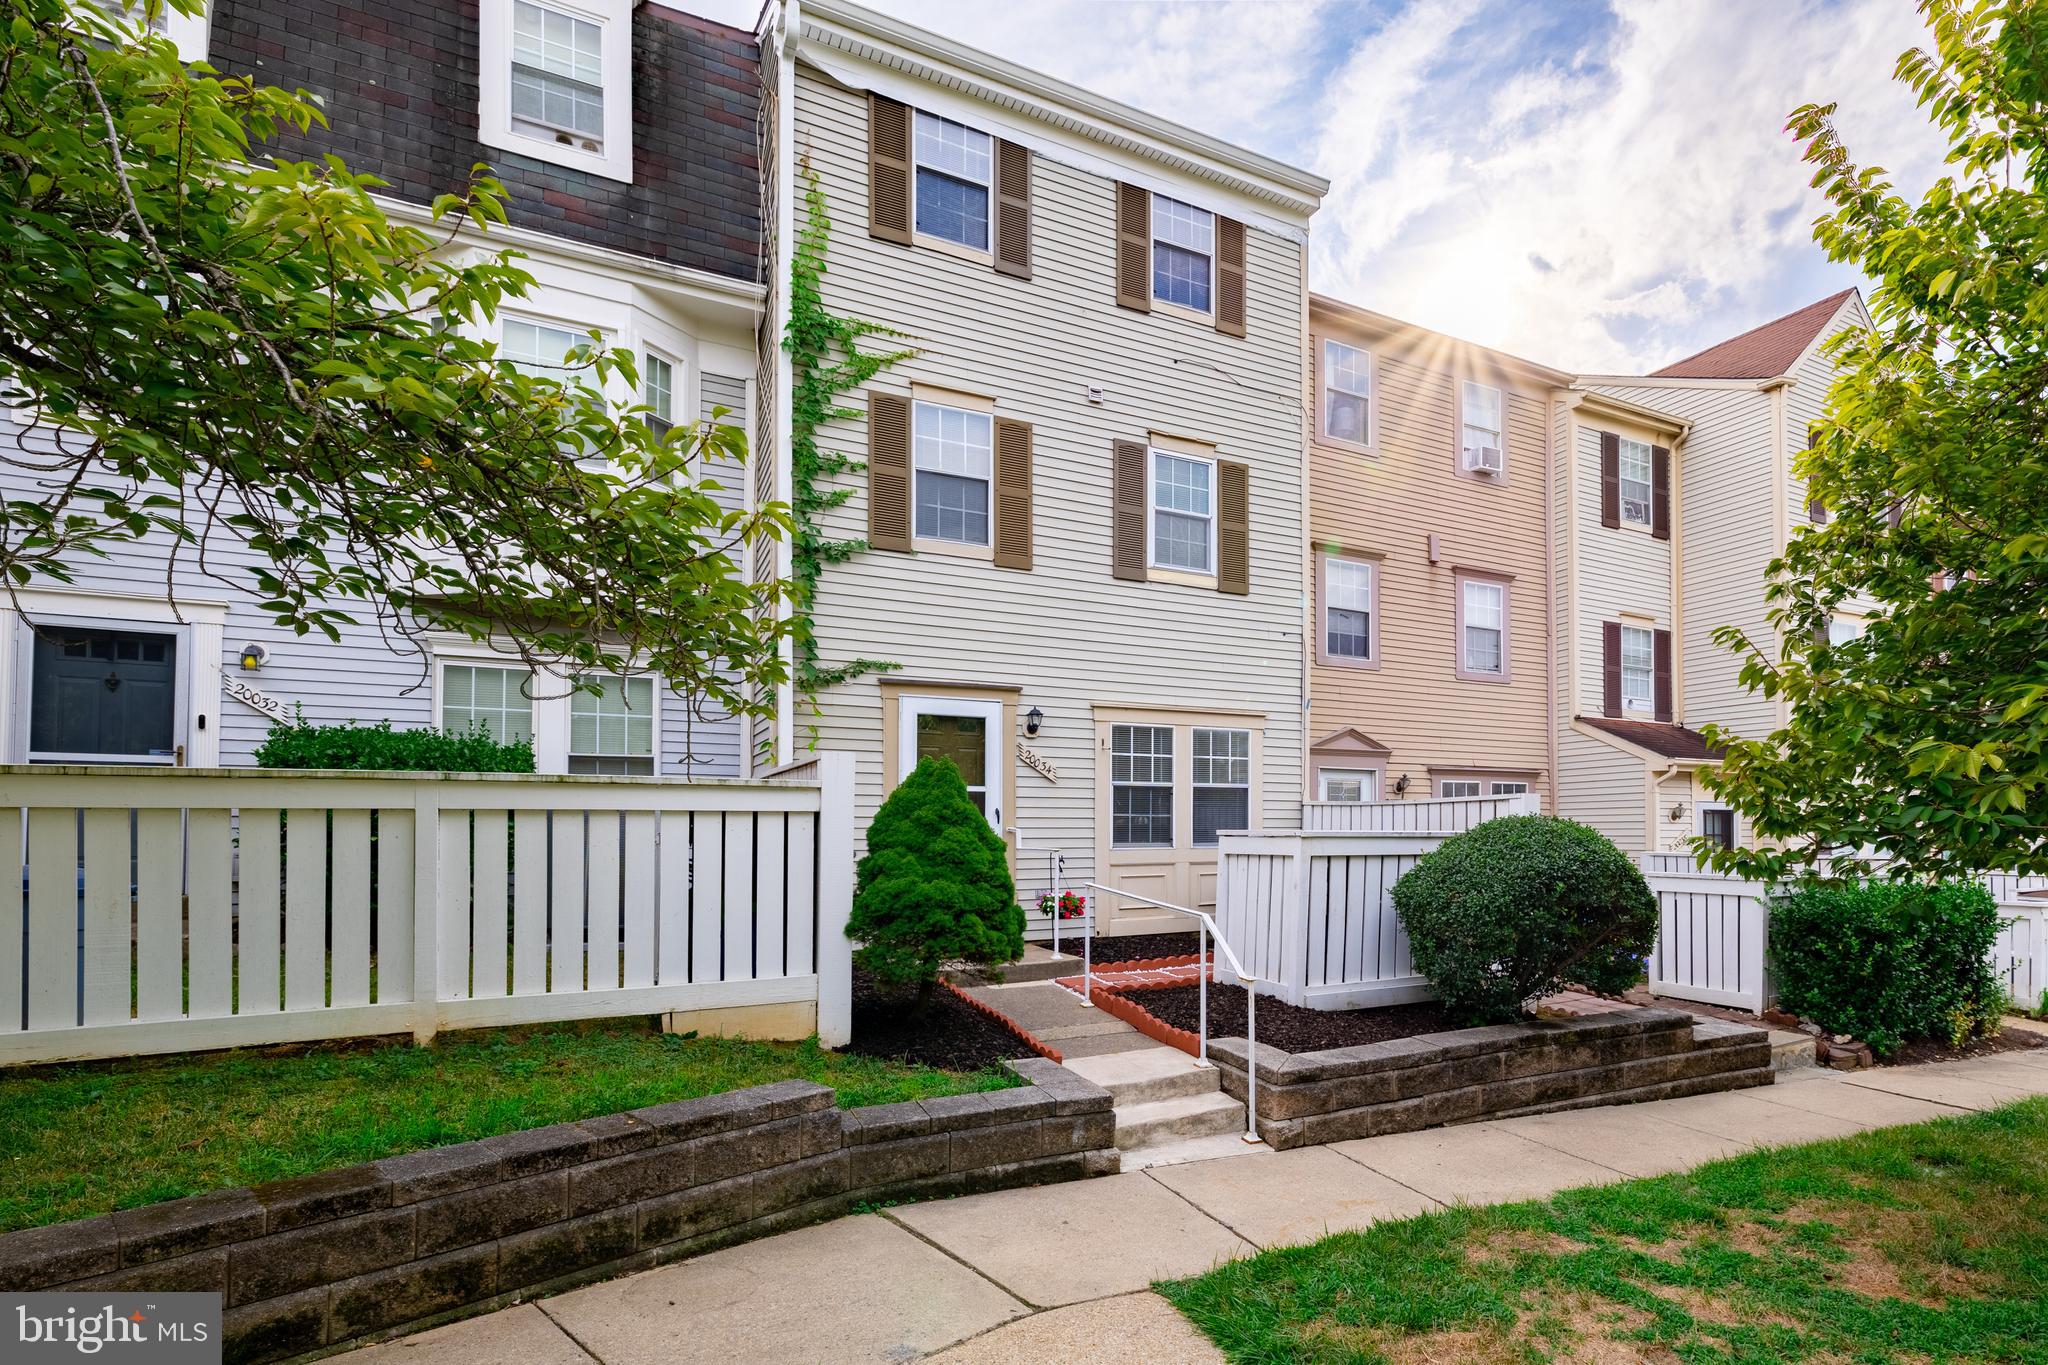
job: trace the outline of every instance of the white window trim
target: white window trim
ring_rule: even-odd
[[[1616,479],[1618,514],[1621,527],[1649,532],[1654,530],[1656,517],[1655,498],[1655,448],[1652,443],[1632,437],[1621,436],[1617,438]],[[1628,507],[1630,500],[1623,487],[1627,482],[1622,473],[1622,446],[1631,444],[1643,447],[1645,462],[1644,466],[1645,478],[1640,482],[1646,493],[1641,500],[1646,515],[1641,521],[1629,516]]]
[[[1371,350],[1337,338],[1325,337],[1321,339],[1320,365],[1318,375],[1319,439],[1345,447],[1368,451],[1375,449],[1377,415],[1376,390],[1376,354]],[[1329,430],[1330,411],[1329,394],[1333,391],[1364,400],[1366,412],[1364,434],[1357,439],[1333,435]],[[1366,388],[1363,393],[1337,386],[1332,380],[1331,351],[1332,347],[1341,347],[1363,356]]]
[[[1326,802],[1333,800],[1329,793],[1329,785],[1332,775],[1341,779],[1358,778],[1361,784],[1360,803],[1378,801],[1381,774],[1379,769],[1368,767],[1319,767],[1317,777],[1317,799]]]
[[[1525,780],[1514,779],[1512,780],[1491,780],[1488,784],[1488,796],[1526,795],[1530,792],[1532,786]],[[1503,786],[1517,789],[1512,791],[1502,791]]]
[[[542,6],[597,24],[602,29],[601,54],[604,76],[604,139],[602,151],[592,152],[514,129],[511,113],[511,84],[513,0],[479,0],[479,139],[484,145],[624,183],[633,182],[632,61],[632,0],[532,0]]]
[[[1475,799],[1481,797],[1485,783],[1481,779],[1464,777],[1438,778],[1436,794],[1438,799]],[[1455,784],[1460,786],[1469,785],[1474,789],[1469,793],[1459,793],[1454,795],[1446,789]]]
[[[1656,670],[1655,653],[1656,631],[1654,627],[1623,621],[1620,625],[1620,634],[1617,645],[1623,715],[1631,713],[1654,715],[1656,708]],[[1650,643],[1650,661],[1647,671],[1648,687],[1641,705],[1632,705],[1628,685],[1630,670],[1628,659],[1628,636],[1631,630],[1648,636]]]
[[[1148,569],[1163,575],[1171,575],[1190,580],[1214,580],[1217,572],[1218,533],[1217,457],[1195,454],[1183,449],[1148,445],[1147,464],[1146,540]],[[1207,466],[1210,509],[1208,515],[1208,567],[1204,571],[1159,563],[1156,551],[1157,516],[1160,510],[1156,500],[1158,457],[1162,455]],[[1173,513],[1182,516],[1193,516],[1187,513]]]
[[[1208,321],[1214,317],[1217,282],[1217,254],[1216,231],[1221,216],[1212,209],[1172,195],[1155,192],[1148,200],[1147,214],[1148,258],[1146,263],[1148,282],[1154,308]],[[1210,215],[1211,221],[1211,247],[1207,255],[1209,309],[1199,309],[1157,297],[1157,265],[1156,246],[1164,244],[1186,252],[1189,248],[1159,237],[1157,230],[1157,201],[1160,197]]]
[[[1459,380],[1457,421],[1458,473],[1475,478],[1503,483],[1508,476],[1507,419],[1507,391],[1499,385],[1491,385],[1473,378],[1463,378]],[[1500,464],[1498,471],[1466,467],[1466,448],[1465,439],[1469,425],[1469,394],[1473,390],[1494,394],[1499,427],[1494,432]]]
[[[992,260],[996,222],[997,198],[994,184],[997,150],[994,135],[961,120],[913,107],[911,111],[910,165],[912,234],[918,244],[984,261]],[[980,182],[936,166],[931,167],[935,173],[971,184],[979,184],[987,196],[987,225],[989,241],[985,246],[976,247],[917,229],[920,182],[918,172],[922,165],[917,156],[916,120],[922,117],[934,118],[966,128],[989,139],[990,166],[988,179]]]
[[[636,669],[619,675],[622,679],[647,678],[652,682],[650,708],[652,719],[651,775],[657,776],[661,774],[663,751],[663,708],[662,695],[666,690],[659,674],[650,670]],[[619,755],[577,755],[573,746],[573,723],[574,693],[563,698],[564,772],[569,760],[576,757],[603,758],[626,757]],[[535,702],[536,708],[543,703]]]
[[[899,783],[916,768],[916,723],[920,714],[983,718],[985,725],[984,812],[991,827],[999,836],[1004,834],[1002,805],[1005,791],[1004,773],[1014,763],[1012,738],[1003,732],[1003,701],[983,698],[934,696],[906,693],[898,699],[897,779]]]
[[[1193,848],[1211,848],[1219,846],[1220,841],[1205,843],[1197,838],[1193,816],[1193,796],[1200,790],[1243,790],[1246,794],[1246,817],[1248,823],[1256,820],[1251,795],[1253,786],[1251,753],[1252,733],[1248,726],[1195,725],[1189,728],[1188,784],[1190,797],[1189,846]],[[1232,735],[1244,735],[1246,742],[1247,779],[1242,783],[1201,782],[1196,779],[1195,768],[1198,758],[1194,751],[1194,734],[1204,731]],[[1237,761],[1233,755],[1224,758],[1226,763]],[[1216,762],[1216,756],[1212,754],[1209,761]]]
[[[1166,851],[1192,848],[1192,729],[1197,728],[1228,728],[1160,718],[1120,718],[1107,723],[1102,732],[1106,758],[1102,770],[1107,786],[1108,803],[1104,808],[1106,844],[1113,851],[1127,852]],[[1115,836],[1115,792],[1119,787],[1166,788],[1169,793],[1169,816],[1172,838],[1168,843],[1118,843]],[[1171,775],[1169,782],[1119,782],[1114,778],[1115,732],[1118,727],[1166,730],[1170,736],[1169,762]],[[1188,756],[1184,762],[1183,747]],[[1189,741],[1183,746],[1183,736]]]
[[[992,407],[943,402],[938,399],[913,396],[911,420],[910,507],[914,548],[977,558],[993,559],[994,532],[995,417]],[[989,423],[989,475],[984,481],[987,491],[988,538],[979,542],[918,534],[916,530],[917,482],[922,471],[917,462],[917,412],[918,408],[933,408],[972,414],[986,418]]]
[[[566,690],[570,685],[565,679],[536,671],[529,690],[536,772],[561,774],[567,771],[568,720]],[[516,656],[471,643],[468,648],[435,646],[433,650],[433,689],[431,723],[438,730],[448,730],[444,707],[447,695],[445,672],[448,665],[495,668],[515,672],[526,667]],[[559,698],[550,695],[556,692],[565,693]]]

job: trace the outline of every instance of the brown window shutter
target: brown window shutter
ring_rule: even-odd
[[[1142,581],[1147,577],[1146,510],[1147,482],[1147,444],[1141,441],[1118,439],[1113,442],[1112,514],[1113,549],[1112,556],[1113,576],[1118,579]]]
[[[911,551],[911,514],[910,400],[904,395],[870,391],[868,398],[868,542],[874,550]]]
[[[1149,312],[1151,300],[1150,239],[1150,193],[1141,187],[1121,183],[1117,186],[1116,301],[1119,306]]]
[[[871,236],[904,244],[912,242],[910,142],[911,132],[911,111],[906,105],[871,92],[869,96],[869,199]]]
[[[1217,585],[1220,592],[1248,596],[1250,568],[1249,467],[1242,463],[1219,460],[1216,465],[1218,501]]]
[[[998,419],[994,425],[994,521],[993,534],[994,562],[997,567],[1029,571],[1032,567],[1032,427],[1026,423]]]
[[[1013,142],[997,141],[995,151],[996,211],[994,225],[994,267],[997,272],[1025,279],[1031,278],[1032,186],[1033,163],[1031,150]]]
[[[1671,491],[1670,450],[1661,446],[1652,448],[1652,507],[1653,537],[1668,541],[1671,537],[1670,503]]]
[[[1622,714],[1621,635],[1620,622],[1605,622],[1602,627],[1603,637],[1603,712],[1605,716],[1619,718]]]
[[[1671,722],[1675,718],[1672,634],[1669,630],[1656,630],[1653,637],[1653,698],[1656,721]]]
[[[1605,528],[1616,529],[1620,527],[1619,454],[1619,438],[1616,433],[1602,432],[1600,436],[1601,490],[1601,523]]]
[[[1219,217],[1216,224],[1216,246],[1217,284],[1215,325],[1218,332],[1241,338],[1246,336],[1246,232],[1244,223]]]
[[[1828,524],[1829,514],[1824,502],[1817,498],[1809,501],[1808,508],[1809,520],[1817,526]]]

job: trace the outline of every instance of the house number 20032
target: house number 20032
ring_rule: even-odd
[[[223,679],[223,694],[275,719],[282,720],[286,718],[285,703],[231,676]]]

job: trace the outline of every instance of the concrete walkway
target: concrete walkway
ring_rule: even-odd
[[[1264,1151],[1087,1181],[912,1205],[822,1224],[458,1323],[355,1353],[350,1365],[676,1365],[757,1361],[901,1362],[927,1357],[955,1365],[1084,1360],[1141,1365],[1222,1360],[1220,1354],[1147,1286],[1155,1279],[1199,1273],[1224,1260],[1458,1202],[1485,1203],[1544,1197],[1561,1189],[1675,1171],[1758,1147],[1799,1143],[1992,1107],[2048,1092],[2048,1049],[1965,1062],[1854,1073],[1795,1070],[1768,1088],[1488,1122],[1274,1153]]]

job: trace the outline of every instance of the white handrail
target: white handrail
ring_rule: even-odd
[[[1158,909],[1190,916],[1198,920],[1198,980],[1199,1020],[1197,1065],[1210,1066],[1207,1056],[1207,986],[1210,976],[1208,943],[1211,939],[1225,956],[1247,995],[1247,1128],[1242,1140],[1252,1145],[1263,1142],[1257,1133],[1256,982],[1260,979],[1247,971],[1208,913],[1143,896],[1089,880],[1084,885],[1096,893],[1113,895]],[[1084,960],[1084,1003],[1091,1003],[1092,987],[1089,963]]]
[[[1053,905],[1052,918],[1052,951],[1056,957],[1060,952],[1060,922],[1059,903],[1061,896],[1064,871],[1064,854],[1061,849],[1044,850],[1048,855],[1049,876]],[[1015,837],[1018,854],[1040,851],[1032,848],[1027,844],[1024,832],[1019,826],[1008,826],[1007,832]]]

